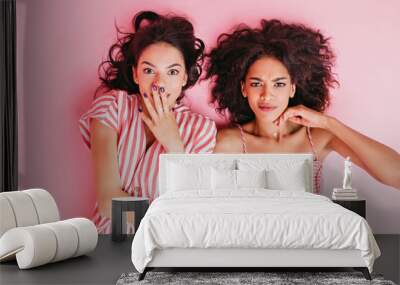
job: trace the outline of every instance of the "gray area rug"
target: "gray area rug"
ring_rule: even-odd
[[[371,274],[372,281],[366,280],[361,272],[148,272],[144,280],[138,281],[139,273],[132,273],[122,274],[116,284],[118,285],[149,284],[155,284],[159,285],[168,284],[176,285],[193,284],[211,284],[215,285],[219,284],[228,285],[236,284],[240,285],[245,284],[289,285],[306,284],[325,284],[329,285],[362,284],[397,285],[394,282],[386,280],[380,275]]]

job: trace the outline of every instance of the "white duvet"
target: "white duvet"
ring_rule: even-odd
[[[228,191],[208,192],[190,191],[166,193],[153,202],[140,224],[132,244],[132,261],[136,269],[141,273],[152,258],[155,249],[176,248],[278,248],[324,249],[359,249],[367,267],[371,273],[374,261],[381,254],[370,228],[365,219],[354,213],[332,202],[326,197],[305,192],[295,191],[284,191],[260,189],[242,189],[238,191]]]

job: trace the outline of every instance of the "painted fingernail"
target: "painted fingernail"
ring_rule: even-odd
[[[160,93],[164,93],[165,92],[165,88],[164,87],[160,87],[159,89]]]
[[[156,85],[152,85],[152,89],[153,91],[157,91],[157,86]]]
[[[173,111],[175,111],[175,108],[173,107],[170,109]]]
[[[143,95],[146,99],[148,97],[147,93],[144,93]]]
[[[140,107],[138,107],[138,111],[141,112],[142,112],[142,108]]]

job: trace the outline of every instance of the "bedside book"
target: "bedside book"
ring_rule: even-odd
[[[332,199],[337,200],[357,200],[358,198],[358,194],[356,189],[350,189],[334,188],[333,191],[332,195]]]

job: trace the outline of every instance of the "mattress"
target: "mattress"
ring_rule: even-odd
[[[296,191],[270,190],[258,188],[251,188],[238,191],[222,190],[215,191],[191,190],[176,192],[168,192],[158,198],[153,202],[142,221],[136,233],[132,243],[132,262],[140,273],[153,258],[155,250],[160,249],[178,248],[205,249],[234,248],[259,249],[306,249],[359,250],[366,266],[372,272],[374,260],[381,254],[371,230],[364,218],[334,203],[326,197],[306,192]]]

